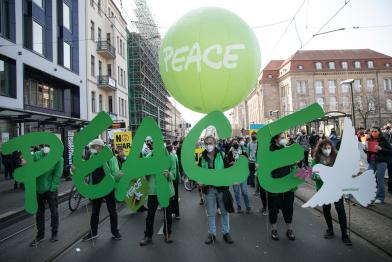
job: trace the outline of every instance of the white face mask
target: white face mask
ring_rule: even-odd
[[[243,142],[242,140],[240,143],[241,146],[244,146],[245,144],[244,140]]]
[[[286,146],[287,142],[288,141],[284,138],[283,138],[279,140],[279,144],[282,146]]]
[[[43,153],[46,154],[48,154],[50,152],[50,148],[48,147],[44,147],[43,149]]]
[[[215,146],[213,145],[207,145],[206,148],[207,152],[212,152],[214,150]]]
[[[331,153],[331,149],[329,148],[327,149],[322,149],[323,154],[328,157]]]
[[[94,155],[95,154],[97,154],[97,150],[93,148],[91,148],[90,151],[90,153]]]

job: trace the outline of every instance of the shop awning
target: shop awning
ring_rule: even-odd
[[[49,114],[38,112],[21,109],[17,109],[0,107],[0,120],[6,120],[11,121],[17,123],[37,123],[40,125],[53,125],[57,127],[79,128],[86,125],[90,122],[88,121],[80,119],[64,116]]]

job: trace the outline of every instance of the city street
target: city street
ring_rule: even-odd
[[[336,235],[334,239],[328,240],[323,238],[325,223],[320,213],[312,209],[304,209],[299,206],[302,202],[296,198],[294,214],[294,229],[297,240],[291,241],[285,237],[285,229],[280,215],[278,229],[281,240],[277,241],[270,240],[268,217],[254,211],[250,214],[234,214],[230,215],[231,233],[235,241],[234,245],[229,245],[223,242],[219,229],[220,222],[218,218],[218,240],[214,245],[208,246],[204,244],[207,233],[207,224],[204,206],[199,205],[198,193],[194,192],[190,193],[183,190],[181,185],[180,196],[181,220],[173,222],[173,238],[175,242],[170,245],[163,242],[162,227],[162,211],[158,211],[155,222],[155,233],[152,246],[140,247],[138,242],[142,239],[145,225],[145,213],[133,213],[123,204],[119,204],[119,229],[124,238],[120,241],[111,240],[110,225],[107,215],[106,207],[101,208],[101,218],[104,219],[99,228],[99,238],[92,242],[81,242],[81,238],[89,229],[89,218],[84,206],[79,207],[79,210],[71,214],[65,204],[60,205],[60,241],[53,244],[48,239],[48,229],[46,240],[36,248],[27,246],[36,234],[32,219],[25,220],[1,232],[1,239],[14,232],[24,231],[0,243],[0,261],[23,261],[28,257],[29,261],[44,261],[54,259],[58,261],[172,261],[174,253],[178,261],[320,261],[390,261],[391,258],[372,245],[352,233],[353,247],[347,247],[341,243],[338,225],[335,225]],[[259,209],[260,205],[259,197],[251,196],[253,209]],[[50,223],[47,219],[46,225],[49,230]]]

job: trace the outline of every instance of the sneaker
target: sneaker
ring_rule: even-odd
[[[249,206],[246,210],[246,212],[248,215],[251,211],[251,208]]]
[[[148,236],[145,236],[143,240],[141,240],[139,244],[141,245],[139,246],[145,246],[149,245],[152,241],[152,238]]]
[[[204,205],[204,200],[205,199],[201,198],[199,204],[200,205]]]
[[[96,234],[94,234],[91,232],[89,233],[84,237],[83,236],[82,242],[85,242],[98,238],[98,235]]]
[[[381,199],[376,199],[374,202],[374,204],[384,204],[384,201],[380,200]]]
[[[290,241],[291,240],[294,241],[295,239],[295,235],[293,234],[293,230],[289,229],[288,231],[287,229],[286,235]]]
[[[175,216],[175,220],[180,220],[182,218],[179,216]]]
[[[44,237],[36,237],[30,244],[31,247],[35,247],[33,246],[37,247],[44,239]]]
[[[220,215],[222,214],[220,208],[217,209],[217,214]]]
[[[215,242],[216,240],[216,236],[212,234],[209,234],[207,239],[204,243],[208,245],[209,245]]]
[[[237,209],[237,213],[242,213],[242,209],[241,206],[238,206]]]
[[[352,243],[350,239],[347,234],[342,236],[342,241],[345,245],[350,246],[352,246]]]
[[[229,233],[227,233],[223,235],[223,239],[226,243],[231,244],[235,243],[234,242]]]
[[[56,242],[60,239],[58,239],[58,234],[56,233],[52,233],[51,240],[50,238],[51,242]]]
[[[171,234],[166,235],[165,233],[165,237],[164,241],[168,244],[174,243],[173,242],[173,241],[171,237]]]
[[[327,229],[324,235],[324,238],[329,239],[334,237],[334,233],[333,230]]]
[[[263,216],[268,216],[268,212],[266,208],[262,208],[262,211],[261,212]]]
[[[112,239],[117,240],[121,240],[122,238],[121,234],[117,231],[114,235],[113,233]]]
[[[277,230],[272,230],[271,233],[271,237],[272,239],[277,241],[278,239],[279,241],[279,238]]]

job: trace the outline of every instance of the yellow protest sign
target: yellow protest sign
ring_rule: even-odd
[[[115,132],[114,135],[114,147],[115,149],[120,148],[122,148],[126,156],[128,156],[129,153],[131,148],[132,140],[132,133],[131,131],[128,131],[124,132]]]

